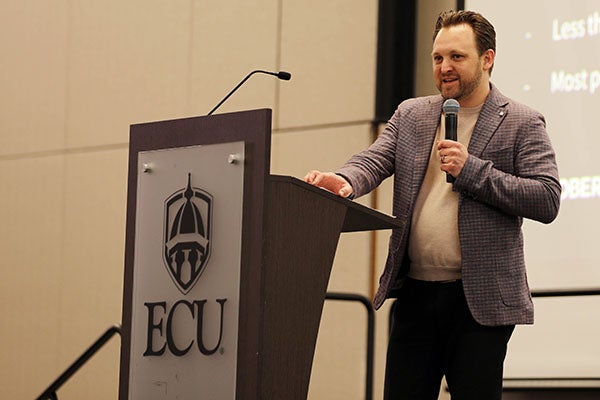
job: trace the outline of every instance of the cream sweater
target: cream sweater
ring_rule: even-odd
[[[436,142],[443,139],[443,135],[445,131],[445,119],[442,115],[430,157],[428,168],[416,202],[412,218],[408,249],[411,262],[409,277],[416,279],[430,281],[442,281],[460,279],[461,275],[461,254],[458,230],[458,193],[452,191],[452,184],[446,182],[446,174],[440,170],[440,157],[438,153]],[[458,141],[467,147],[482,106],[471,108],[461,108],[458,117]]]

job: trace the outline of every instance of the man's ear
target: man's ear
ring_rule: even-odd
[[[483,53],[482,58],[482,66],[485,71],[489,71],[493,66],[495,59],[495,51],[491,49],[488,49]]]

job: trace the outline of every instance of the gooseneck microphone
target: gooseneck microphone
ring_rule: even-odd
[[[460,109],[460,106],[457,100],[453,99],[447,99],[443,104],[442,108],[445,116],[445,139],[450,140],[457,141],[457,131],[458,113]],[[453,183],[455,179],[450,173],[446,173],[446,183]]]
[[[275,72],[260,70],[255,70],[251,72],[236,86],[206,115],[211,115],[238,89],[253,75],[257,73],[272,75],[276,77],[281,80],[291,80],[291,73],[284,71]]]

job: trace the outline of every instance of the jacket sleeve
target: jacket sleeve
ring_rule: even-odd
[[[414,126],[417,115],[416,99],[409,99],[400,104],[392,117],[388,122],[385,129],[378,137],[373,144],[366,149],[350,158],[336,173],[347,179],[353,188],[353,197],[359,197],[370,192],[384,180],[395,173],[396,165],[396,157],[398,157],[401,150],[397,148],[398,144],[398,135],[399,129],[406,129],[407,126]]]
[[[496,135],[502,145],[485,150],[479,158],[470,154],[461,172],[454,183],[454,189],[481,202],[491,205],[508,214],[536,220],[547,224],[555,219],[559,210],[561,188],[555,156],[546,128],[545,121],[542,115],[532,110],[517,110],[512,116],[508,115],[505,122],[509,129],[500,127]],[[510,137],[509,141],[503,141],[502,137]]]

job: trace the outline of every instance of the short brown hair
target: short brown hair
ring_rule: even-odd
[[[477,49],[480,56],[489,49],[496,51],[496,33],[494,27],[487,19],[477,12],[462,10],[458,11],[451,10],[440,13],[436,22],[433,37],[434,42],[437,35],[442,28],[457,25],[466,24],[470,26],[474,31]]]

